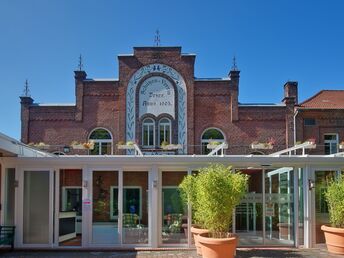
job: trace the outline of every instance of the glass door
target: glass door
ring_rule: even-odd
[[[249,175],[249,181],[248,192],[236,208],[235,213],[235,231],[239,236],[239,245],[244,246],[254,246],[263,244],[263,195],[262,188],[263,190],[262,169],[247,169],[245,170],[241,170],[241,172]]]

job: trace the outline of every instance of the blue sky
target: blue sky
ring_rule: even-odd
[[[153,46],[156,28],[160,30],[161,46],[182,46],[183,52],[196,54],[195,77],[225,77],[230,69],[233,55],[237,58],[238,67],[241,71],[239,101],[244,102],[280,102],[283,94],[283,85],[288,80],[295,80],[299,82],[299,99],[303,100],[323,89],[344,89],[344,1],[247,0],[237,1],[228,0],[216,1],[176,0],[172,1],[138,0],[113,1],[99,0],[26,0],[0,0],[0,84],[1,90],[0,113],[0,131],[15,138],[20,138],[20,112],[19,95],[22,94],[25,79],[29,80],[31,94],[35,101],[41,103],[75,103],[73,72],[76,68],[79,54],[83,54],[85,70],[90,78],[118,78],[117,54],[132,53],[133,46]]]

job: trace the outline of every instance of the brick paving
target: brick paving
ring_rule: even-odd
[[[46,258],[53,257],[51,258],[64,257],[85,257],[100,258],[105,257],[122,258],[147,258],[151,257],[156,258],[202,258],[193,250],[172,250],[168,251],[137,251],[133,252],[123,251],[109,251],[105,252],[97,251],[92,251],[88,252],[82,251],[15,251],[12,252],[8,251],[0,251],[0,256],[5,257],[33,257]],[[340,255],[333,255],[328,253],[326,249],[321,249],[317,248],[311,249],[262,249],[242,248],[238,248],[236,258],[274,258],[278,257],[313,258],[335,258],[344,257]]]

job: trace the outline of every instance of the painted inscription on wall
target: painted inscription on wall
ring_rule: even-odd
[[[170,81],[162,77],[158,76],[154,76],[145,80],[142,84],[140,88],[139,95],[139,114],[140,118],[143,114],[149,113],[157,116],[163,113],[170,114],[174,119],[175,115],[175,94],[174,89]]]

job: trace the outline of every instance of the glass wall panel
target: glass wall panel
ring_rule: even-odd
[[[299,193],[299,207],[298,205],[299,212],[298,216],[299,222],[299,236],[298,234],[299,240],[299,245],[304,245],[304,203],[303,184],[303,170],[301,167],[298,171],[298,175]]]
[[[236,228],[236,232],[239,236],[239,245],[243,246],[246,245],[263,245],[263,222],[262,224],[263,216],[263,204],[262,188],[263,184],[262,177],[262,170],[258,169],[254,170],[245,169],[240,171],[245,174],[249,174],[249,185],[248,192],[236,208],[235,215],[236,222],[235,223]]]
[[[10,168],[5,170],[5,190],[4,211],[4,225],[11,226],[15,225],[14,224],[14,220],[15,202],[15,170],[14,168]]]
[[[148,244],[148,172],[123,172],[123,215],[122,219],[123,229],[123,244]]]
[[[183,202],[180,196],[180,192],[178,190],[179,185],[187,174],[187,172],[162,172],[162,244],[187,244],[187,213],[187,206]]]
[[[329,218],[328,207],[327,202],[325,198],[325,193],[327,186],[328,181],[336,177],[336,171],[315,171],[315,202],[316,224],[316,243],[325,243],[325,240],[323,231],[321,230],[321,226],[329,223]]]
[[[49,171],[24,171],[24,193],[23,200],[24,204],[23,211],[23,244],[49,244],[49,202],[50,198],[49,183]]]
[[[293,168],[286,167],[265,172],[265,198],[266,202],[265,209],[265,215],[266,219],[265,226],[266,234],[265,245],[294,245],[294,214],[293,210],[294,200],[294,195]]]
[[[82,222],[82,170],[70,170],[60,170],[60,187],[59,222],[59,245],[64,246],[81,246]]]
[[[118,171],[93,171],[93,212],[92,235],[93,243],[98,244],[116,244],[120,243],[118,228]],[[117,192],[113,190],[117,188]]]

